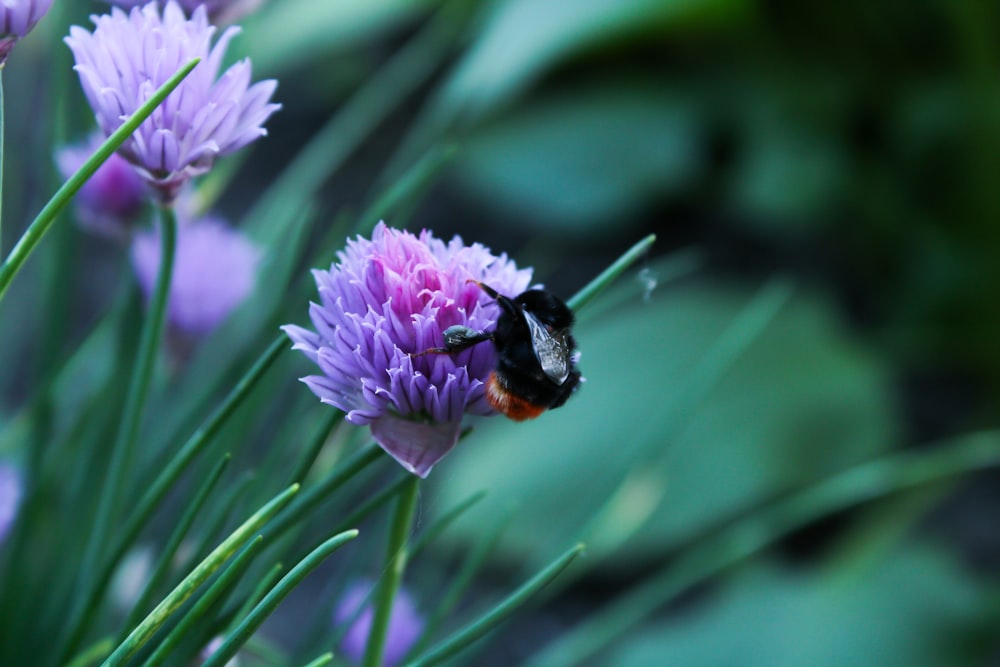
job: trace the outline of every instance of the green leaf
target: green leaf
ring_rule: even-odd
[[[696,24],[729,24],[742,17],[752,5],[745,0],[558,0],[509,0],[494,3],[481,33],[471,46],[447,86],[441,108],[447,112],[477,115],[513,97],[559,64],[589,49],[645,35],[662,40],[667,32],[684,29]]]
[[[596,86],[529,103],[473,134],[463,149],[456,174],[475,195],[509,215],[512,224],[533,225],[539,219],[575,234],[595,232],[621,233],[623,221],[640,217],[634,215],[652,200],[691,186],[701,176],[704,156],[702,115],[693,101],[666,90],[659,81]]]
[[[877,664],[881,667],[961,666],[982,664],[983,655],[973,658],[958,639],[974,627],[986,601],[983,588],[943,555],[908,545],[873,567],[862,571],[813,573],[780,573],[770,569],[757,568],[676,618],[650,626],[599,664],[617,667],[642,667],[663,663],[663,656],[670,656],[669,663],[691,667],[737,664],[748,667],[841,667],[845,665]]]

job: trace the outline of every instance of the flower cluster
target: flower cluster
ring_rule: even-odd
[[[302,379],[323,402],[339,407],[353,424],[369,425],[376,442],[408,470],[422,477],[458,442],[463,414],[494,414],[485,396],[484,382],[497,362],[492,345],[478,345],[454,355],[412,355],[443,344],[443,331],[454,324],[488,331],[500,316],[500,307],[470,280],[484,281],[505,295],[523,292],[531,281],[531,269],[521,270],[504,255],[496,256],[480,244],[466,246],[458,236],[446,243],[425,231],[418,236],[379,224],[370,240],[359,238],[350,242],[329,271],[313,271],[321,301],[311,304],[310,315],[315,331],[292,325],[283,327],[298,349],[317,365],[322,373]]]
[[[183,335],[194,336],[206,334],[220,324],[230,312],[243,302],[254,289],[261,250],[243,235],[216,218],[204,218],[178,226],[176,250],[167,308],[168,322],[174,330]],[[133,265],[141,287],[148,298],[154,289],[159,269],[161,241],[158,232],[146,232],[135,237],[132,247]]]
[[[172,0],[160,11],[154,2],[126,13],[114,7],[109,15],[90,17],[95,25],[93,33],[74,25],[65,40],[74,55],[83,90],[105,135],[110,135],[176,72],[196,56],[203,60],[121,147],[120,152],[156,190],[163,204],[171,204],[184,182],[209,170],[216,158],[231,153],[267,133],[262,123],[281,106],[270,102],[277,83],[271,79],[250,85],[251,65],[248,59],[237,62],[219,76],[226,48],[239,29],[230,26],[212,46],[213,26],[209,23],[205,7],[197,8],[189,20],[180,6]]]
[[[28,34],[51,7],[52,0],[1,0],[0,5],[0,67],[2,67],[17,41]]]

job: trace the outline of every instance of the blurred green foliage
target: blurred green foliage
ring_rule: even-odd
[[[514,665],[605,606],[654,567],[666,567],[705,536],[854,465],[937,439],[999,424],[1000,346],[1000,6],[980,0],[807,3],[736,0],[495,0],[487,2],[273,0],[246,21],[238,51],[253,57],[256,75],[279,77],[282,109],[264,142],[219,185],[219,205],[269,250],[259,295],[198,350],[190,364],[160,369],[141,464],[155,472],[276,335],[276,324],[304,321],[312,290],[305,269],[329,263],[348,230],[421,158],[453,144],[459,151],[439,174],[436,167],[385,212],[390,223],[460,233],[536,266],[540,279],[567,296],[645,232],[660,238],[639,279],[628,277],[582,312],[576,333],[587,383],[566,406],[526,425],[483,419],[424,487],[420,519],[430,523],[481,489],[490,494],[412,563],[412,583],[425,610],[463,563],[480,575],[458,615],[472,614],[580,539],[590,544],[590,557],[548,600],[455,664]],[[995,526],[1000,498],[961,492],[997,481],[984,474],[884,498],[815,525],[647,617],[589,659],[593,665],[979,665],[995,659],[1000,541],[976,541],[936,511]],[[99,247],[64,219],[0,307],[0,454],[26,462],[37,456],[48,476],[31,519],[52,530],[37,546],[37,561],[51,566],[80,535],[58,524],[101,471],[101,462],[74,459],[83,446],[106,439],[141,311],[121,254]],[[52,140],[78,135],[90,120],[76,105],[67,55],[57,41],[67,25],[104,6],[63,5],[15,54],[4,73],[10,133],[4,216],[4,248],[56,186],[48,162]],[[262,479],[233,504],[256,508],[282,488],[327,412],[293,378],[308,373],[305,360],[283,356],[196,468],[194,489],[225,450],[237,452],[225,479],[234,490],[248,469]],[[344,499],[324,501],[287,548],[292,555],[391,480],[385,470],[359,478]],[[426,60],[406,81],[376,75],[423,34]],[[60,620],[43,600],[27,597],[17,629],[37,620],[35,647]],[[330,584],[291,612],[310,619],[317,638],[339,584]],[[363,436],[342,430],[321,456],[309,480],[321,479]],[[73,572],[28,574],[17,590],[68,590]],[[377,549],[348,546],[353,561],[335,574],[374,576]],[[694,247],[703,261],[675,277],[679,249]],[[288,182],[278,177],[304,145],[315,150]],[[291,650],[301,663],[324,647],[304,642]],[[332,117],[347,118],[327,140],[314,139]],[[376,79],[389,100],[357,92]],[[155,524],[144,538],[158,543],[167,531]],[[922,390],[918,377],[952,379]]]

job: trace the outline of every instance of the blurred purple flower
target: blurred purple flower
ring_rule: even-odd
[[[371,604],[365,602],[374,585],[369,582],[358,582],[349,587],[338,604],[334,614],[334,622],[340,626],[353,621],[343,637],[341,648],[346,657],[356,663],[360,663],[364,655],[374,616],[374,610]],[[418,612],[410,595],[404,590],[398,590],[390,616],[383,656],[382,667],[392,667],[399,663],[420,637],[424,629],[424,620]]]
[[[0,543],[4,540],[15,520],[23,491],[23,484],[19,469],[14,465],[7,463],[0,463]]]
[[[179,225],[167,311],[168,321],[172,328],[183,334],[196,336],[208,333],[218,325],[252,293],[262,252],[241,233],[215,218],[204,218],[193,222]],[[136,235],[132,247],[133,266],[145,296],[149,298],[155,286],[159,268],[161,247],[159,230]]]
[[[0,0],[0,68],[5,62],[7,57],[18,40],[28,34],[51,7],[52,0]]]
[[[203,648],[198,657],[198,664],[202,664],[206,661],[219,650],[224,642],[223,636],[216,636]],[[224,667],[239,667],[240,663],[239,656],[239,652],[238,654],[226,662]]]
[[[262,124],[281,105],[269,103],[277,84],[273,79],[250,85],[251,65],[248,58],[238,62],[218,76],[226,48],[239,28],[229,27],[212,47],[211,38],[216,29],[208,23],[205,7],[199,7],[188,20],[178,3],[170,0],[161,12],[154,2],[126,13],[115,6],[109,15],[90,16],[95,26],[93,33],[73,25],[65,41],[73,53],[83,89],[104,135],[110,135],[183,65],[197,56],[203,60],[121,147],[119,151],[157,191],[162,204],[171,204],[184,182],[209,170],[217,157],[231,153],[267,133]]]
[[[214,23],[226,23],[234,21],[254,11],[262,5],[265,0],[176,0],[189,16],[200,6],[205,6],[209,19]],[[137,7],[147,4],[150,0],[108,0],[110,3],[126,9]]]
[[[422,477],[457,444],[464,412],[481,415],[494,414],[485,396],[484,382],[496,364],[495,351],[491,345],[478,345],[454,355],[437,354],[414,357],[409,355],[443,345],[443,330],[456,324],[478,329],[491,329],[500,315],[500,307],[469,279],[483,281],[504,294],[519,294],[531,281],[531,269],[520,270],[504,255],[496,256],[480,244],[465,246],[458,236],[446,244],[425,231],[418,236],[378,224],[370,241],[362,238],[350,242],[329,271],[314,270],[321,303],[310,304],[310,317],[316,332],[293,325],[282,327],[298,348],[324,373],[303,378],[304,383],[324,402],[345,411],[348,422],[370,426],[374,440],[406,469]]]
[[[129,237],[133,226],[149,198],[149,193],[142,179],[131,165],[122,157],[116,153],[103,163],[77,194],[74,201],[78,219],[82,227],[100,235],[122,241]],[[90,158],[105,139],[101,134],[94,134],[85,143],[63,147],[57,152],[56,160],[63,178],[69,178]]]

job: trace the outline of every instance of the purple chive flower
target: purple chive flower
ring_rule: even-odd
[[[443,345],[443,330],[456,324],[489,331],[500,315],[500,307],[469,279],[485,282],[501,293],[512,295],[525,291],[531,279],[531,269],[520,270],[504,255],[496,256],[480,244],[466,246],[458,236],[446,244],[425,231],[418,236],[378,224],[370,241],[362,238],[350,242],[329,271],[313,271],[321,301],[310,305],[310,315],[315,331],[292,325],[282,327],[298,348],[323,372],[302,379],[322,401],[345,411],[348,422],[370,426],[374,440],[406,469],[422,477],[457,444],[464,413],[486,415],[495,413],[486,400],[484,383],[496,362],[495,350],[488,344],[477,345],[455,355],[435,354],[413,357],[409,355]]]
[[[185,181],[209,171],[216,158],[231,153],[267,133],[262,124],[281,105],[269,103],[277,82],[269,79],[250,86],[251,68],[249,58],[238,62],[218,76],[226,48],[239,29],[228,27],[212,47],[213,26],[209,24],[204,6],[197,8],[189,20],[176,2],[169,1],[161,12],[154,2],[126,13],[116,7],[107,15],[90,17],[95,26],[93,33],[73,25],[65,41],[73,53],[83,89],[104,134],[109,135],[181,67],[197,56],[203,60],[121,147],[119,151],[156,190],[162,204],[171,204]]]
[[[231,22],[248,14],[260,7],[265,0],[176,0],[189,16],[199,7],[204,6],[208,14],[209,19],[214,23],[224,23]],[[126,9],[146,5],[150,0],[109,0],[110,3]]]
[[[347,658],[356,663],[360,663],[364,655],[374,616],[374,610],[371,604],[365,602],[372,590],[373,584],[366,582],[359,582],[349,587],[334,611],[334,622],[338,625],[351,624],[342,640],[341,649]],[[399,590],[395,598],[389,621],[383,655],[383,667],[392,667],[399,663],[420,637],[424,629],[424,620],[418,612],[410,595],[404,590]]]
[[[3,542],[14,522],[23,492],[23,486],[21,476],[17,467],[8,463],[0,463],[0,542]]]
[[[216,218],[204,218],[197,221],[179,225],[167,311],[168,322],[176,332],[190,336],[205,335],[218,325],[251,294],[254,289],[261,250],[240,233]],[[141,288],[148,299],[154,289],[159,268],[161,244],[158,230],[135,235],[132,247],[132,260]]]
[[[51,7],[52,0],[0,0],[0,67],[2,67],[17,41],[28,34]]]
[[[144,182],[133,167],[122,157],[115,152],[104,162],[76,195],[75,206],[80,224],[86,229],[97,234],[120,241],[126,240],[130,235],[132,227],[142,212],[148,199],[149,193]],[[63,178],[69,178],[90,158],[104,140],[102,135],[94,134],[83,144],[66,146],[57,152],[56,161]]]

